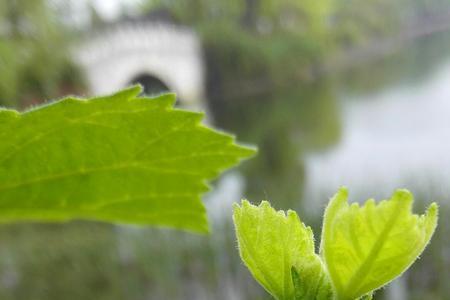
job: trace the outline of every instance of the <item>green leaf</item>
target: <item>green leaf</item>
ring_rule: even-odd
[[[330,300],[334,299],[333,293],[330,280],[328,276],[324,270],[322,264],[315,263],[314,266],[310,266],[310,268],[304,268],[301,274],[295,267],[291,267],[291,275],[294,287],[294,300]],[[304,264],[308,263],[305,260],[303,263]]]
[[[381,287],[394,279],[406,270],[422,252],[429,241],[436,227],[438,209],[435,203],[430,206],[425,215],[419,216],[411,213],[413,198],[411,193],[406,190],[397,190],[390,200],[384,200],[377,204],[373,199],[369,200],[361,208],[357,203],[347,204],[347,190],[343,187],[331,200],[325,212],[322,239],[321,251],[334,286],[338,300],[353,300]]]
[[[199,196],[209,189],[205,182],[215,177],[223,170],[237,164],[239,160],[254,154],[254,149],[236,145],[232,136],[212,130],[200,124],[204,114],[174,109],[175,95],[167,94],[152,98],[137,97],[142,88],[135,86],[110,96],[91,99],[68,98],[21,113],[13,110],[0,110],[0,221],[7,222],[26,220],[47,221],[60,221],[72,219],[91,219],[112,222],[159,225],[204,232],[208,230],[205,210]]]
[[[371,293],[366,295],[365,295],[359,298],[359,300],[372,300],[373,298],[373,294]]]
[[[235,204],[233,217],[238,241],[240,254],[242,259],[256,280],[272,295],[277,299],[282,300],[302,299],[306,300],[319,299],[331,299],[331,285],[319,256],[315,254],[313,234],[310,228],[305,226],[294,211],[288,210],[287,215],[282,211],[275,211],[268,202],[264,201],[258,206],[254,206],[244,199],[241,206]],[[292,277],[295,281],[295,289]]]

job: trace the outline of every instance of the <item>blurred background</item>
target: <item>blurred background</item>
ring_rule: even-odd
[[[0,105],[21,109],[69,94],[88,96],[111,92],[133,83],[141,83],[148,95],[170,90],[178,93],[178,106],[207,112],[207,122],[218,128],[235,133],[239,140],[258,145],[260,150],[258,156],[227,173],[213,184],[214,190],[203,197],[210,216],[213,235],[202,236],[165,229],[144,228],[78,221],[65,224],[17,224],[0,226],[0,299],[199,299],[270,299],[240,262],[231,221],[231,204],[244,196],[255,203],[267,198],[278,209],[294,208],[313,229],[319,240],[322,209],[341,184],[349,187],[352,201],[363,201],[370,197],[386,200],[397,187],[407,187],[416,195],[416,212],[421,212],[432,200],[441,204],[441,216],[436,234],[424,254],[402,278],[376,294],[375,299],[450,299],[450,215],[450,2],[446,0],[283,0],[178,0],[96,0],[0,0]]]

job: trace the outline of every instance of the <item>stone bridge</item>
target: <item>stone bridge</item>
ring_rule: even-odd
[[[204,100],[204,80],[203,59],[201,43],[197,36],[191,29],[169,23],[151,21],[118,23],[107,29],[89,34],[75,50],[74,57],[83,70],[91,94],[98,95],[112,92],[131,84],[139,82],[143,85],[146,93],[150,94],[168,90],[177,93],[180,105],[189,108],[201,108]]]

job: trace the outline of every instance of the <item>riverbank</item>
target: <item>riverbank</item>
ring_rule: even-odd
[[[382,39],[374,40],[362,45],[348,49],[344,49],[332,56],[328,58],[320,69],[319,74],[323,75],[337,73],[350,68],[375,62],[383,57],[394,54],[403,48],[408,46],[412,42],[416,40],[433,34],[450,30],[450,11],[438,15],[434,15],[424,19],[415,21],[406,26],[397,34],[393,37],[387,37]]]
[[[298,83],[307,84],[314,82],[324,77],[337,77],[343,72],[373,64],[400,51],[405,47],[418,40],[434,34],[450,30],[450,11],[443,13],[412,21],[392,36],[387,36],[368,40],[364,43],[346,47],[342,46],[336,47],[325,52],[302,51],[300,46],[298,51],[299,55],[304,55],[304,59],[290,59],[285,57],[294,56],[296,43],[292,44],[292,50],[285,50],[285,55],[278,55],[280,60],[289,61],[283,65],[277,58],[265,59],[266,56],[278,56],[270,52],[273,47],[276,51],[277,46],[245,42],[236,42],[231,35],[226,46],[218,40],[211,41],[206,37],[205,50],[207,73],[207,94],[213,106],[222,101],[239,101],[259,95],[266,94],[271,91],[286,88],[297,85]],[[224,60],[229,63],[223,64]]]

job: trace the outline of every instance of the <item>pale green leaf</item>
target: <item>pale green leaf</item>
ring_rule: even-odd
[[[222,170],[237,164],[239,160],[254,154],[254,149],[236,145],[232,136],[212,130],[200,124],[203,114],[174,109],[175,95],[167,94],[150,99],[136,96],[141,92],[140,87],[133,87],[110,96],[85,100],[73,98],[68,98],[21,113],[13,110],[0,110],[0,221],[6,222],[26,220],[47,221],[59,221],[73,219],[90,219],[113,222],[159,225],[204,232],[208,229],[204,206],[200,200],[200,195],[208,190],[205,181],[216,177]]]
[[[397,190],[390,200],[384,200],[377,204],[373,199],[369,200],[361,207],[356,203],[348,204],[347,200],[348,194],[346,189],[342,188],[331,200],[325,212],[322,239],[321,251],[334,286],[338,300],[353,300],[381,287],[394,279],[407,269],[422,252],[429,241],[437,224],[438,207],[434,202],[424,215],[419,216],[411,213],[413,198],[411,193],[405,190]]]
[[[300,299],[309,300],[318,300],[331,299],[331,286],[320,259],[315,253],[313,235],[312,231],[301,222],[295,212],[290,210],[286,214],[282,211],[276,211],[264,200],[259,206],[255,206],[244,200],[241,206],[235,204],[233,217],[235,225],[240,254],[242,259],[256,280],[272,295],[277,299],[284,300]],[[295,289],[292,277],[296,280]]]
[[[330,280],[323,268],[324,268],[322,263],[318,264],[315,260],[312,266],[311,264],[308,268],[303,268],[303,270],[299,272],[296,267],[292,267],[291,271],[291,275],[294,287],[294,300],[333,300],[334,298]],[[302,264],[307,264],[307,261],[303,261]]]

